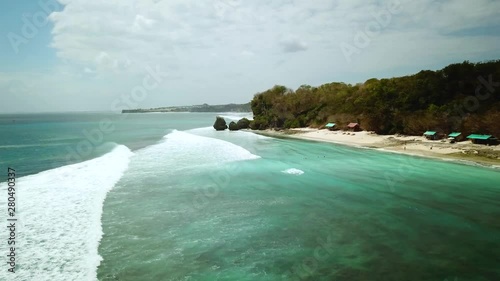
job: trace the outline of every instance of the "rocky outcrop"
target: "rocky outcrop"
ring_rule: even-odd
[[[226,126],[226,122],[223,117],[217,116],[215,122],[213,126],[215,130],[220,131],[222,131],[228,128],[227,124]]]
[[[249,125],[250,129],[254,130],[258,130],[259,129],[259,125],[254,121],[251,121]]]
[[[239,130],[237,123],[236,124],[233,120],[232,122],[230,122],[229,126],[229,130],[231,131],[235,131]]]
[[[250,124],[250,120],[247,119],[247,118],[244,118],[240,119],[237,123],[238,130],[239,129],[245,129],[249,128]]]

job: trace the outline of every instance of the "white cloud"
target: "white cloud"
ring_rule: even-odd
[[[394,2],[371,0],[322,0],[310,1],[288,0],[257,0],[253,1],[231,0],[199,1],[193,0],[64,0],[65,9],[50,16],[53,25],[51,46],[56,49],[61,65],[52,71],[54,76],[65,77],[66,81],[57,80],[55,84],[64,82],[66,91],[74,92],[91,81],[97,90],[86,95],[97,104],[102,94],[119,96],[144,77],[146,65],[160,67],[171,74],[172,80],[168,80],[144,102],[144,106],[161,106],[171,104],[238,102],[248,101],[254,93],[264,90],[279,82],[294,88],[302,84],[316,84],[334,81],[360,82],[369,77],[380,77],[383,73],[410,74],[397,72],[398,69],[419,69],[451,62],[499,57],[500,34],[471,35],[475,30],[500,26],[500,18],[496,14],[500,7],[500,1],[486,0],[409,1],[400,0],[398,13],[388,13]],[[354,41],[359,33],[375,28],[374,24],[383,25],[378,33],[370,35],[368,44],[359,49]],[[348,61],[340,47],[342,43],[353,45],[357,50]],[[51,77],[41,76],[35,85],[48,91],[43,95],[52,96],[51,86],[41,87],[44,83],[49,83]],[[81,76],[85,71],[93,75]]]
[[[160,63],[164,68],[175,69],[182,68],[186,74],[200,69],[200,65],[215,66],[221,71],[232,71],[238,50],[258,50],[262,60],[270,59],[280,52],[292,53],[316,48],[326,53],[312,52],[309,56],[337,56],[342,53],[339,40],[349,42],[359,30],[363,31],[367,24],[389,8],[393,2],[340,0],[334,1],[323,0],[314,2],[282,0],[270,1],[259,0],[255,1],[222,0],[211,2],[189,0],[153,1],[148,0],[134,1],[68,0],[64,11],[50,15],[54,25],[52,46],[57,49],[59,56],[72,62],[97,69],[102,69],[103,61],[116,71],[135,72],[145,64]],[[382,37],[386,38],[383,43],[392,52],[400,52],[432,37],[436,46],[449,40],[446,34],[464,29],[499,24],[500,20],[494,14],[500,7],[499,1],[482,0],[474,2],[464,0],[436,1],[416,1],[400,0],[399,5],[402,13],[392,14],[388,26],[381,31],[380,37],[371,38],[373,43]],[[422,37],[413,38],[411,45],[400,41],[395,47],[394,40],[409,32]],[[209,54],[217,52],[231,58],[231,63],[222,64]],[[398,61],[387,60],[388,66],[396,65]]]
[[[245,50],[241,52],[241,55],[245,57],[252,57],[256,55],[251,51]]]
[[[291,53],[303,51],[307,50],[308,47],[307,44],[299,39],[295,38],[289,38],[291,39],[286,39],[281,41],[280,43],[284,52],[287,53]]]
[[[150,19],[138,14],[139,15],[136,15],[132,28],[133,31],[137,33],[141,33],[146,32],[154,26],[152,25],[156,22],[154,20]]]

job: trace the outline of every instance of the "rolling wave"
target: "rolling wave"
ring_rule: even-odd
[[[106,195],[120,179],[128,167],[130,158],[133,154],[126,146],[118,145],[110,152],[102,156],[91,160],[46,171],[33,175],[22,177],[17,180],[16,186],[17,218],[17,227],[18,235],[16,243],[18,266],[16,274],[16,280],[96,280],[96,271],[101,259],[98,253],[98,247],[102,234],[101,219],[103,204]],[[1,183],[0,190],[6,193],[7,184]],[[0,205],[5,206],[5,196],[1,196]],[[5,253],[7,244],[2,244],[1,251]]]

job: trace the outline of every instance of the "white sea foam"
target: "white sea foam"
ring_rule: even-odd
[[[34,144],[16,145],[0,145],[0,149],[6,149],[19,148],[38,147],[57,146],[67,145],[69,143],[48,143],[46,144]]]
[[[282,171],[282,173],[294,175],[300,175],[304,174],[304,171],[294,168],[292,168]]]
[[[225,121],[237,121],[243,118],[247,118],[249,120],[253,120],[253,114],[251,113],[233,113],[229,112],[231,113],[221,113],[217,116],[219,116],[223,118],[227,120]]]
[[[191,129],[184,132],[192,133],[198,135],[210,137],[215,137],[220,136],[224,134],[231,134],[233,137],[238,135],[242,136],[246,138],[265,139],[273,139],[273,138],[258,134],[252,132],[252,131],[248,130],[228,131],[230,130],[221,131],[217,131],[211,126],[209,127],[204,127],[192,129]]]
[[[253,154],[244,148],[235,144],[222,140],[209,137],[201,136],[185,132],[175,130],[165,136],[163,143],[148,147],[138,153],[138,158],[143,159],[148,162],[154,161],[163,163],[166,168],[176,169],[184,165],[188,167],[199,165],[220,163],[256,159],[261,157]],[[147,165],[147,163],[142,164]]]
[[[100,157],[91,160],[46,171],[33,175],[19,178],[16,185],[18,219],[17,226],[16,257],[18,262],[14,280],[97,280],[96,271],[102,258],[98,254],[98,247],[102,234],[101,218],[103,205],[106,194],[119,180],[127,169],[132,153],[127,147],[119,145],[115,147],[112,151]],[[0,274],[0,280],[7,280],[6,270],[2,270]],[[6,183],[1,183],[0,189],[6,195]],[[5,206],[5,196],[0,196],[0,206]],[[6,243],[2,243],[0,249],[2,253],[6,253]]]
[[[207,127],[203,127],[192,129],[185,131],[186,132],[199,134],[200,133],[214,132],[215,130],[212,125]]]

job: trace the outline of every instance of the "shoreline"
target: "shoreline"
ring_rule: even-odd
[[[356,132],[337,130],[339,131],[330,131],[326,129],[300,128],[296,128],[281,131],[277,131],[270,129],[252,132],[270,137],[285,138],[331,143],[361,148],[367,148],[387,152],[423,157],[436,159],[469,165],[477,165],[490,168],[500,169],[500,145],[490,146],[473,144],[468,141],[457,142],[452,144],[446,141],[438,140],[428,140],[421,136],[383,135],[378,135],[372,132],[362,131]]]

